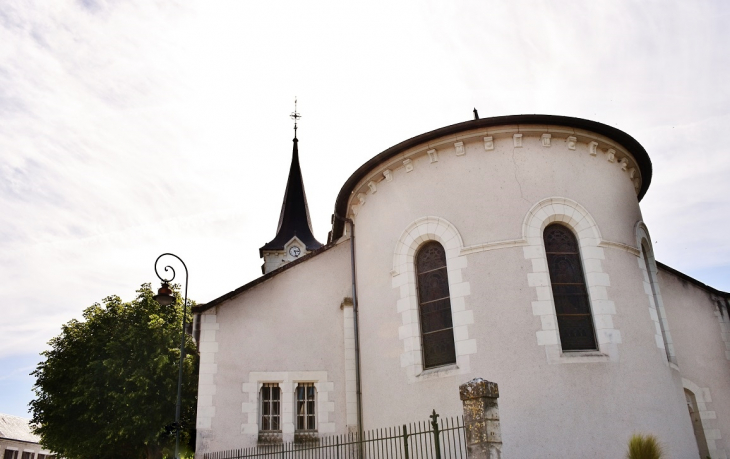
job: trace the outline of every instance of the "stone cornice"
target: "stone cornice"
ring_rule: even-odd
[[[427,156],[430,163],[439,162],[439,151],[453,150],[456,157],[465,156],[467,144],[483,143],[485,152],[494,151],[494,140],[512,137],[514,148],[522,148],[525,138],[538,138],[543,148],[550,148],[563,141],[569,150],[575,150],[578,144],[585,144],[589,155],[595,156],[601,155],[608,163],[613,163],[623,171],[632,183],[638,195],[641,189],[640,167],[635,159],[624,147],[608,138],[588,131],[552,126],[515,126],[500,126],[496,128],[474,130],[439,139],[410,148],[382,163],[361,179],[353,189],[348,205],[348,217],[355,218],[365,202],[369,193],[374,194],[380,181],[392,181],[394,177],[393,172],[403,168],[407,172],[413,172],[415,159]]]
[[[578,118],[549,115],[514,115],[473,120],[448,126],[419,135],[398,144],[378,154],[355,171],[342,187],[335,203],[335,214],[341,217],[351,215],[351,199],[363,192],[362,188],[371,181],[375,184],[384,179],[388,181],[393,180],[393,171],[402,167],[412,171],[412,158],[427,154],[428,150],[438,150],[447,146],[459,152],[465,143],[473,141],[484,142],[485,151],[493,149],[495,138],[502,138],[516,134],[541,137],[545,134],[552,134],[548,143],[554,145],[563,138],[569,149],[574,149],[576,142],[595,143],[594,152],[603,154],[609,162],[612,158],[626,173],[634,183],[639,201],[644,196],[651,180],[652,166],[648,155],[643,147],[632,137],[619,129],[597,122]],[[344,234],[344,222],[334,218],[329,240],[336,240]],[[626,163],[620,163],[626,157]]]

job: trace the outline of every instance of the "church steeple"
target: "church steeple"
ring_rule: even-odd
[[[291,116],[295,121],[292,158],[288,179],[275,238],[260,248],[260,256],[264,258],[265,262],[262,268],[264,274],[284,264],[300,257],[306,253],[322,247],[321,243],[316,240],[313,234],[299,160],[297,130],[297,120],[302,117],[297,113],[295,104],[295,110]]]

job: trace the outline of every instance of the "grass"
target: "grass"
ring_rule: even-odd
[[[652,435],[634,434],[630,439],[628,445],[627,459],[662,459],[663,455],[663,449],[656,437]]]

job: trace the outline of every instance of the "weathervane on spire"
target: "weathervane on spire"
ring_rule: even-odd
[[[292,112],[290,116],[295,122],[294,126],[295,136],[295,140],[297,137],[297,125],[298,121],[301,117],[301,116],[297,111],[297,99],[295,96],[295,108],[294,112]]]

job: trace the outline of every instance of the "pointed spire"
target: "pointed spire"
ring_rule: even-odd
[[[297,132],[297,122],[301,117],[296,110],[296,99],[295,101],[295,110],[291,116],[295,123],[295,135],[293,142],[292,160],[278,225],[276,237],[271,241],[260,248],[260,256],[263,257],[263,251],[283,250],[288,242],[295,236],[305,245],[308,252],[322,247],[321,243],[316,240],[313,234],[299,160]]]

